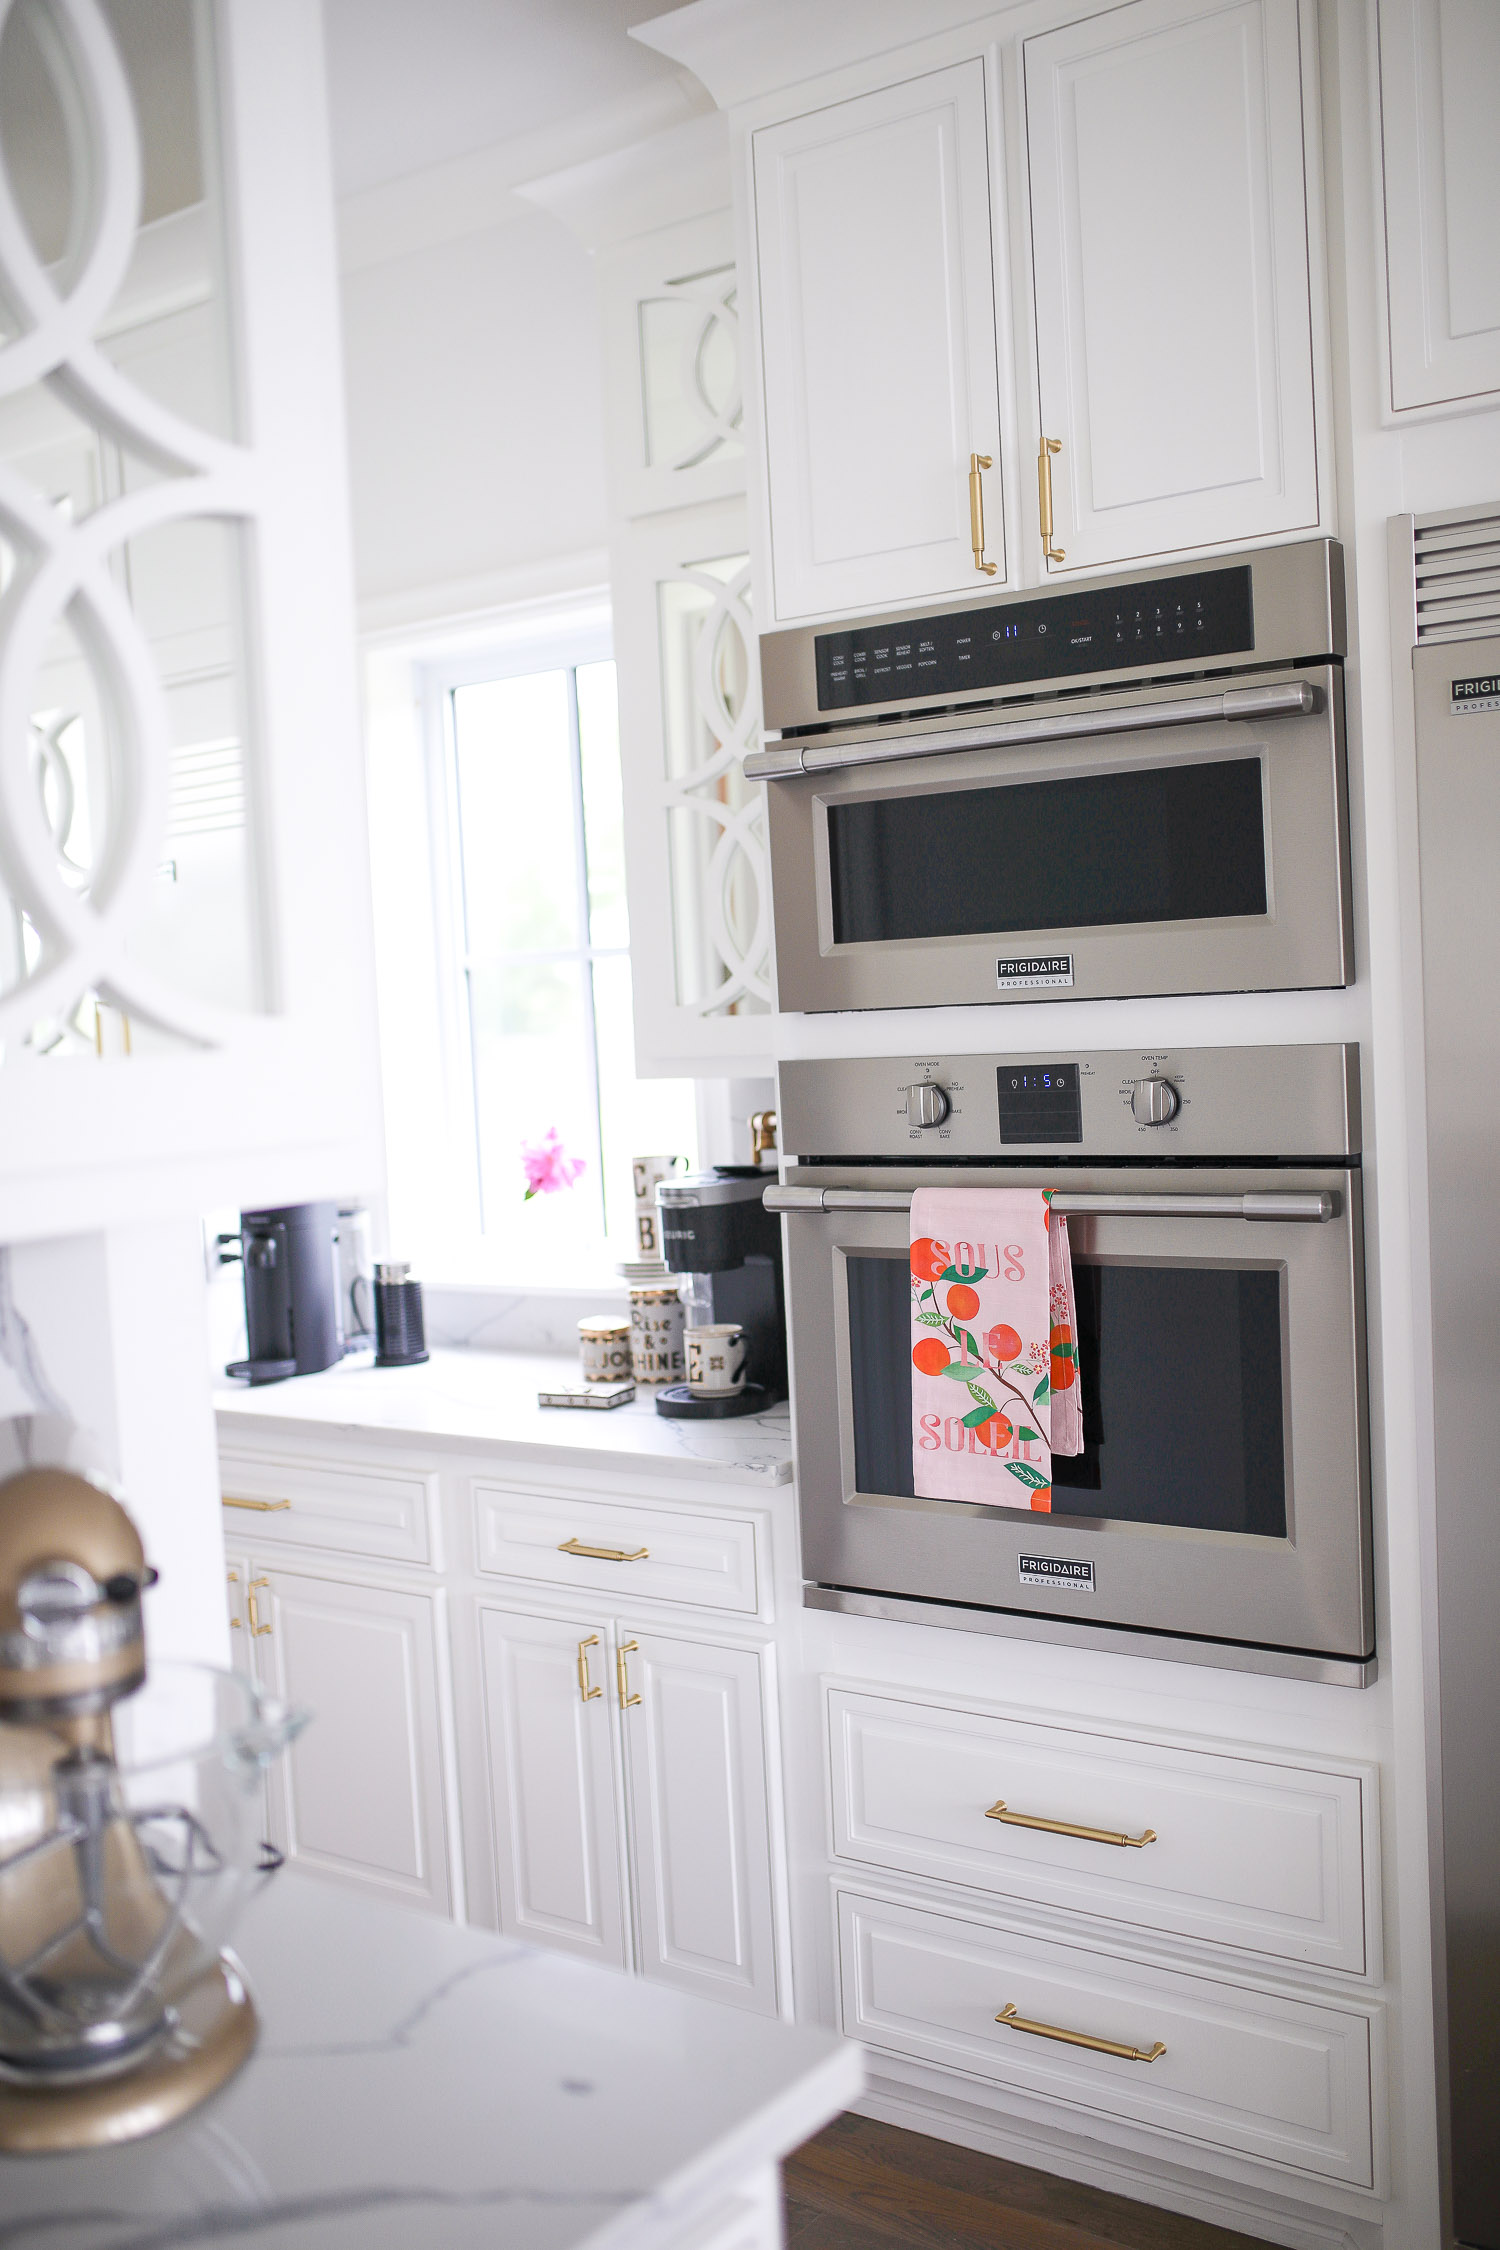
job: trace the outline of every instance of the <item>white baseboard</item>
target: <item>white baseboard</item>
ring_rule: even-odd
[[[1283,2246],[1283,2250],[1379,2250],[1384,2237],[1380,2226],[1331,2213],[1322,2217],[1235,2182],[1193,2180],[1157,2160],[1070,2142],[1066,2136],[1042,2133],[1020,2121],[996,2122],[914,2089],[875,2079],[853,2107],[857,2114],[1034,2168],[1155,2207]]]

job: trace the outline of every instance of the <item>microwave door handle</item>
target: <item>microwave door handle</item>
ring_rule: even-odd
[[[1223,1217],[1252,1221],[1328,1223],[1340,1214],[1340,1197],[1331,1190],[1313,1191],[1252,1191],[1240,1194],[1123,1194],[1055,1192],[1051,1207],[1060,1214],[1072,1216]],[[766,1210],[790,1216],[837,1212],[894,1213],[910,1211],[912,1190],[773,1185],[767,1187],[763,1199]]]
[[[1281,717],[1306,717],[1322,707],[1322,693],[1306,681],[1294,680],[1144,704],[1121,704],[1089,711],[1043,716],[919,735],[905,735],[840,744],[815,741],[776,745],[743,758],[746,777],[772,779],[965,751],[1028,745],[1099,735],[1226,721],[1262,722]]]

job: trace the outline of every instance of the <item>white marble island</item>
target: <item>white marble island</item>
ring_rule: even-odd
[[[790,2027],[284,1872],[247,1916],[239,1945],[262,2017],[261,2042],[247,2067],[211,2102],[168,2132],[120,2149],[67,2157],[0,2157],[0,2245],[5,2250],[191,2250],[199,2244],[249,2242],[268,2250],[512,2250],[766,2250],[779,2239],[770,2168],[853,2099],[861,2085],[861,2050],[825,2032]]]

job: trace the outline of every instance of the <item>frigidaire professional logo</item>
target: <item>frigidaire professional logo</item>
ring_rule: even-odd
[[[997,987],[1002,990],[1048,987],[1071,987],[1074,981],[1072,956],[1068,955],[1003,957],[997,960]]]
[[[1453,679],[1451,683],[1450,715],[1456,715],[1481,711],[1500,710],[1500,673]]]
[[[1096,1590],[1093,1562],[1067,1558],[1021,1554],[1018,1559],[1019,1573],[1022,1585],[1056,1587],[1093,1594]]]

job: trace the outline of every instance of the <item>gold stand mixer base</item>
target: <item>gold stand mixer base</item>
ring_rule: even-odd
[[[183,2117],[227,2081],[249,2056],[258,2034],[258,2018],[236,1964],[223,1957],[187,1992],[178,2008],[180,2027],[135,2068],[108,2079],[64,2087],[24,2087],[0,2081],[0,2152],[55,2153],[124,2143],[155,2132]]]

